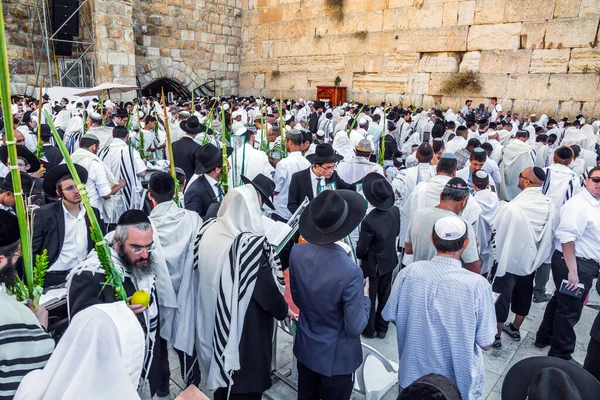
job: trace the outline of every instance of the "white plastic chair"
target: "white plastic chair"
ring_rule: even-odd
[[[354,388],[355,391],[366,396],[366,400],[379,400],[393,387],[397,384],[398,374],[398,364],[387,359],[380,352],[362,342],[363,358],[363,362],[356,372],[356,378]]]

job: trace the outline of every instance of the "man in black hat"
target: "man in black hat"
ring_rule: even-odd
[[[63,160],[63,156],[58,148],[52,144],[51,139],[53,136],[49,126],[46,124],[42,124],[40,128],[40,136],[43,142],[42,153],[43,154],[41,162],[47,170],[49,170],[60,164]]]
[[[45,281],[46,287],[64,283],[69,271],[79,263],[85,259],[89,251],[95,247],[90,235],[90,224],[85,211],[78,188],[70,173],[66,164],[61,164],[48,172],[44,180],[44,189],[46,196],[60,199],[60,200],[42,207],[35,212],[33,219],[33,228],[32,247],[34,256],[38,255],[47,250],[49,266]],[[87,182],[88,173],[82,166],[74,165],[83,185]],[[100,216],[98,209],[93,209],[99,222]]]
[[[350,399],[353,387],[353,374],[362,362],[362,352],[360,336],[368,322],[370,306],[368,279],[364,280],[362,271],[350,258],[344,249],[336,243],[350,234],[362,220],[366,211],[366,202],[360,194],[347,190],[327,190],[318,195],[300,217],[299,232],[308,243],[296,244],[292,249],[290,257],[290,276],[292,299],[300,310],[300,314],[294,346],[294,354],[297,359],[298,373],[298,399],[318,398],[346,400]]]
[[[395,200],[393,188],[383,175],[374,172],[368,174],[363,181],[362,189],[366,199],[374,208],[364,219],[361,225],[360,235],[356,247],[356,256],[360,261],[364,276],[369,279],[371,306],[368,324],[363,332],[363,336],[370,338],[378,337],[385,338],[388,327],[388,322],[384,320],[381,314],[390,295],[392,282],[392,273],[398,262],[398,256],[396,243],[400,230],[400,210],[394,206]]]
[[[199,121],[197,117],[193,116],[185,120],[180,123],[180,129],[184,132],[184,136],[183,136],[172,144],[173,155],[175,166],[182,168],[185,172],[188,183],[193,175],[195,170],[199,166],[198,153],[202,146],[194,140],[197,134],[205,131],[205,127]]]
[[[223,200],[224,193],[221,187],[220,176],[223,166],[222,151],[212,144],[208,143],[200,147],[196,157],[197,165],[194,173],[200,176],[191,182],[185,192],[184,200],[185,208],[197,212],[200,217],[204,219],[210,205],[214,203],[219,203]],[[228,154],[231,154],[232,148],[227,148]]]
[[[41,166],[39,161],[33,152],[29,151],[27,147],[23,145],[17,145],[17,150],[18,166],[20,171],[28,173],[37,178],[37,176]],[[0,162],[3,164],[8,166],[8,151],[7,146],[0,146]]]
[[[315,101],[311,107],[311,113],[308,119],[309,121],[309,129],[311,133],[316,134],[319,124],[322,113],[325,105],[322,101]]]
[[[132,296],[136,291],[143,290],[149,294],[149,302],[147,307],[142,304],[132,304],[128,306],[137,317],[146,336],[146,349],[142,375],[142,380],[149,379],[151,396],[157,392],[162,382],[160,375],[162,370],[160,363],[152,360],[161,360],[160,355],[163,350],[160,340],[159,306],[170,308],[167,304],[176,304],[175,296],[164,260],[155,255],[155,245],[152,226],[147,215],[140,210],[129,210],[122,214],[118,221],[111,245],[112,249],[111,254],[113,263],[117,270],[123,270],[122,281],[127,297]],[[117,302],[118,298],[115,293],[115,286],[105,285],[106,275],[96,252],[92,250],[86,259],[73,269],[68,277],[67,285],[68,289],[67,299],[70,318],[91,305]],[[168,396],[168,392],[159,394]]]
[[[311,200],[324,190],[334,190],[339,189],[356,190],[356,185],[346,183],[340,178],[334,168],[344,157],[335,153],[331,145],[327,144],[320,144],[315,148],[315,153],[307,156],[306,159],[312,164],[310,168],[297,172],[292,175],[289,191],[288,202],[288,209],[293,214],[304,200],[307,196]]]
[[[0,332],[2,332],[2,339],[0,343],[0,359],[2,363],[0,378],[0,397],[8,399],[12,399],[23,377],[28,373],[36,369],[43,368],[51,355],[54,348],[54,341],[46,331],[48,324],[48,311],[40,304],[36,311],[31,304],[24,305],[3,290],[0,293]],[[6,211],[0,209],[0,285],[12,286],[17,276],[16,266],[22,254],[19,233],[19,228],[17,218]]]
[[[106,122],[105,126],[111,127],[115,127],[119,126],[124,127],[126,126],[129,115],[127,109],[122,108],[118,108],[112,117],[112,121]]]
[[[14,187],[13,184],[11,174],[9,174],[0,180],[0,210],[8,211],[15,214],[14,208],[15,206]],[[27,174],[21,171],[20,170],[21,180],[21,186],[23,190],[23,195],[26,197],[33,193],[33,179]]]

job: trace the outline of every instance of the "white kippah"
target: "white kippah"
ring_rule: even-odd
[[[228,105],[227,103],[223,105],[223,108],[226,112],[229,108],[229,103]]]
[[[465,222],[456,216],[449,216],[439,219],[435,224],[434,229],[439,238],[443,240],[455,240],[461,238],[465,233],[467,229]]]
[[[488,177],[488,173],[482,170],[477,170],[475,174],[477,178],[484,179]]]
[[[359,119],[359,124],[360,126],[364,126],[364,125],[368,124],[368,123],[367,119],[363,118]]]
[[[323,137],[325,134],[326,133],[322,130],[318,130],[316,133],[316,136],[321,137]]]
[[[92,112],[91,114],[90,112],[90,118],[93,120],[99,121],[103,119],[102,118],[101,114],[100,114],[96,112]]]

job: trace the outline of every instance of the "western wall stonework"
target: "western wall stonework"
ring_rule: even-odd
[[[477,103],[489,104],[489,97],[496,96],[505,110],[572,117],[579,113],[600,117],[600,49],[598,42],[600,7],[599,0],[349,0],[243,0],[242,60],[240,79],[240,93],[279,97],[280,88],[284,97],[315,98],[317,85],[333,86],[337,76],[341,78],[341,86],[348,87],[348,99],[377,104],[382,101],[427,107],[435,105],[457,109],[463,105],[466,95]],[[478,93],[468,92],[443,93],[442,88],[457,73],[469,70],[477,72],[481,89]]]

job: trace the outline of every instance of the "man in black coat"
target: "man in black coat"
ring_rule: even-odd
[[[315,134],[318,130],[319,121],[321,116],[323,112],[324,104],[322,101],[315,101],[312,107],[311,108],[312,111],[309,117],[309,129],[311,133]]]
[[[224,195],[220,185],[219,177],[222,170],[222,151],[212,144],[208,143],[199,149],[197,156],[198,165],[195,170],[195,174],[201,175],[191,183],[185,192],[184,199],[185,208],[189,210],[196,211],[204,221],[207,212],[211,204],[216,203],[220,203]],[[227,151],[228,157],[231,153],[232,149],[228,147]]]
[[[59,149],[51,143],[52,133],[49,126],[46,124],[42,124],[40,130],[40,136],[43,142],[42,150],[43,158],[46,162],[42,159],[42,164],[45,164],[45,169],[49,170],[57,166],[63,161],[63,157]]]
[[[393,189],[385,177],[374,172],[369,174],[364,178],[362,187],[364,195],[371,205],[375,207],[365,218],[362,223],[359,238],[356,249],[356,255],[360,263],[365,278],[369,278],[369,296],[371,300],[371,307],[368,323],[363,332],[363,336],[370,338],[378,337],[385,338],[388,327],[388,322],[384,320],[381,314],[386,304],[391,292],[393,269],[398,265],[397,240],[400,230],[400,213],[398,208],[393,205],[395,200]]]
[[[306,158],[312,165],[310,168],[296,172],[292,176],[289,188],[288,203],[288,208],[293,215],[307,196],[311,200],[324,190],[346,189],[351,190],[356,190],[356,184],[349,184],[342,180],[334,169],[337,163],[343,159],[343,156],[336,154],[330,144],[318,144],[313,154],[307,156]]]
[[[90,250],[94,248],[94,243],[90,236],[90,224],[81,200],[81,196],[66,164],[62,164],[48,171],[44,179],[44,190],[47,197],[60,197],[59,201],[39,208],[33,215],[33,228],[32,247],[34,256],[42,254],[43,250],[47,250],[48,260],[48,270],[45,280],[46,287],[62,284],[72,268],[85,259]],[[74,164],[82,183],[86,183],[88,174],[86,169],[78,165]],[[95,217],[100,221],[100,215],[98,210],[94,208]]]
[[[204,125],[200,124],[197,117],[193,116],[188,119],[181,122],[180,127],[186,134],[172,144],[173,155],[175,166],[183,169],[186,175],[187,182],[189,182],[199,164],[197,157],[199,150],[202,146],[194,140],[197,134],[205,131]]]

